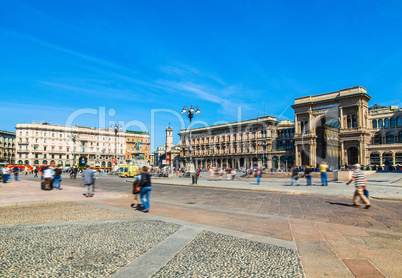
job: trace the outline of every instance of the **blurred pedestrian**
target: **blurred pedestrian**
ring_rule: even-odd
[[[43,176],[44,190],[51,190],[52,188],[53,181],[54,175],[54,170],[52,166],[48,166],[50,167],[46,167],[43,171]]]
[[[62,169],[61,171],[60,167],[56,166],[54,170],[54,181],[53,185],[54,185],[53,189],[57,190],[61,190],[60,185],[61,187],[61,183],[62,177],[61,179]]]
[[[262,173],[261,169],[259,166],[256,170],[255,175],[257,179],[257,185],[259,185]]]
[[[214,179],[215,171],[214,167],[211,167],[209,170],[210,176],[210,180],[213,180]]]
[[[351,178],[346,184],[348,185],[353,181],[355,181],[355,185],[356,189],[354,193],[353,200],[353,206],[357,207],[358,205],[359,207],[359,200],[361,199],[365,205],[365,209],[368,209],[371,205],[371,204],[369,200],[365,195],[363,190],[367,190],[367,179],[364,173],[360,168],[361,168],[360,164],[355,164],[354,167],[354,171]]]
[[[234,180],[236,175],[236,169],[233,168],[231,171],[231,176],[232,180]]]
[[[18,180],[19,173],[20,171],[18,166],[14,166],[13,169],[14,177],[15,181],[19,181]]]
[[[83,183],[86,187],[87,191],[85,195],[84,193],[84,196],[89,197],[93,197],[93,188],[94,176],[93,171],[89,165],[87,165],[85,170],[82,173]]]
[[[319,166],[319,168],[321,175],[321,184],[322,182],[321,186],[328,186],[327,171],[328,165],[327,163],[323,161]]]
[[[143,166],[142,168],[141,181],[141,185],[140,198],[144,208],[143,212],[149,212],[150,206],[150,200],[151,184],[151,180],[150,176],[148,172],[148,168],[147,166]]]
[[[9,170],[7,166],[3,166],[2,172],[3,178],[3,183],[7,183],[7,182],[9,178]]]
[[[142,178],[141,172],[142,174],[141,169],[139,169],[137,175],[134,176],[133,188],[134,202],[131,206],[132,207],[138,209],[138,204],[139,196],[141,189],[140,185],[141,183],[141,176]]]
[[[291,169],[291,173],[290,171],[291,177],[291,184],[289,185],[293,186],[293,185],[296,180],[297,185],[300,185],[299,178],[299,172],[297,168],[298,167],[292,166]]]
[[[304,176],[306,179],[306,186],[310,186],[312,185],[312,181],[311,174],[312,170],[309,166],[305,166],[307,167],[304,170]]]

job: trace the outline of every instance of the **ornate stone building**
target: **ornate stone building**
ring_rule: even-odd
[[[316,166],[322,161],[326,161],[330,166],[336,169],[345,165],[351,165],[358,163],[365,165],[383,165],[385,159],[395,164],[402,164],[402,145],[401,110],[394,106],[388,107],[375,105],[369,108],[368,102],[371,98],[365,88],[359,86],[319,95],[297,98],[292,106],[295,111],[296,132],[295,136],[296,164]]]
[[[6,131],[0,131],[0,163],[5,164],[10,164],[14,163],[15,159],[15,140],[16,136],[15,133],[10,132]]]
[[[384,165],[387,161],[394,165],[402,165],[402,109],[400,109],[396,106],[387,107],[378,105],[374,105],[369,108],[369,123],[371,126],[371,140],[367,150],[369,156],[367,159],[371,165]]]
[[[33,123],[31,124],[17,124],[16,129],[16,152],[17,156],[14,162],[20,164],[41,165],[45,162],[49,163],[53,161],[61,167],[70,167],[74,165],[81,165],[88,164],[95,167],[106,168],[112,168],[115,160],[116,165],[126,164],[126,138],[131,138],[132,133],[127,133],[121,130],[115,130],[112,128],[104,129],[76,126],[69,127],[65,126],[53,125],[45,123]],[[137,133],[136,138],[142,137],[143,142],[145,139],[144,147],[148,148],[149,140],[149,134],[144,134],[140,137]]]
[[[274,116],[264,116],[255,119],[192,129],[191,147],[192,147],[192,155],[195,166],[205,169],[214,166],[221,168],[235,168],[237,169],[263,165],[268,168],[289,167],[294,164],[294,151],[293,144],[294,125],[289,121],[282,121],[278,122]],[[190,145],[189,130],[181,130],[180,134],[181,150],[181,168],[188,163],[190,155]]]

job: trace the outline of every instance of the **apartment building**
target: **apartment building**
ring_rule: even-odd
[[[6,131],[0,131],[0,163],[3,164],[10,164],[14,163],[15,159],[15,140],[16,136],[15,133]]]
[[[204,169],[214,166],[220,168],[247,168],[253,166],[264,166],[270,168],[282,168],[289,167],[294,164],[294,144],[293,140],[294,130],[294,124],[289,121],[277,121],[276,117],[270,116],[264,116],[255,119],[192,129],[191,144],[192,153],[192,158],[196,168],[200,167]],[[180,135],[182,163],[181,167],[185,166],[189,161],[190,155],[190,134],[189,130],[181,130],[179,134]]]
[[[19,164],[27,164],[35,166],[53,162],[62,167],[70,167],[74,165],[81,166],[88,164],[94,167],[111,168],[115,165],[126,164],[126,139],[127,135],[124,131],[111,128],[107,129],[103,129],[79,126],[64,126],[54,125],[47,123],[33,123],[31,124],[16,124],[16,155],[15,162]]]

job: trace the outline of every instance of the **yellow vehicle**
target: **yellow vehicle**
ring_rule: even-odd
[[[118,173],[121,178],[126,177],[133,177],[139,173],[139,167],[134,165],[121,165],[119,169],[119,173]]]

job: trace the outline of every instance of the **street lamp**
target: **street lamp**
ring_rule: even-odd
[[[193,167],[192,153],[191,140],[191,125],[192,119],[194,116],[194,114],[198,115],[200,112],[200,110],[198,106],[193,107],[192,104],[189,109],[187,106],[185,106],[183,107],[182,112],[183,115],[187,113],[187,117],[189,118],[190,124],[190,147],[190,156],[189,163],[190,172],[193,171],[195,172],[196,171],[190,168],[191,167]],[[197,181],[194,182],[194,177],[193,179],[193,183],[195,183]]]
[[[115,124],[114,126],[115,138],[115,160],[114,164],[115,168],[114,170],[118,169],[117,168],[116,166],[117,164],[117,139],[119,128],[119,126]]]
[[[72,135],[73,147],[73,169],[75,165],[75,143],[77,139],[77,136],[76,135]]]

